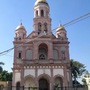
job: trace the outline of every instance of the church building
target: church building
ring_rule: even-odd
[[[13,66],[12,71],[13,69],[13,75],[12,86],[20,87],[24,86],[24,88],[29,87],[37,87],[38,89],[39,90],[53,90],[55,86],[62,87],[66,87],[71,86],[71,80],[70,67],[69,42],[67,36],[67,32],[63,26],[61,25],[56,27],[58,27],[56,30],[56,35],[52,33],[52,29],[51,26],[52,20],[50,17],[50,8],[48,2],[45,0],[36,0],[35,4],[34,5],[34,13],[33,24],[33,28],[32,32],[28,35],[27,36],[27,32],[25,28],[22,24],[22,23],[18,26],[17,27],[15,31],[15,35],[13,43],[14,45],[14,55]]]

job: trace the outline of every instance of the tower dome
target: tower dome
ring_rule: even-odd
[[[57,32],[61,30],[65,30],[64,26],[61,24],[60,24],[56,31],[57,31]]]
[[[20,25],[16,27],[16,30],[23,29],[25,30],[25,28],[22,24],[21,22]]]
[[[36,6],[42,4],[44,4],[48,6],[48,4],[46,0],[36,0],[35,5]]]
[[[23,26],[21,22],[20,25],[16,27],[15,35],[15,39],[16,37],[19,41],[20,40],[26,37],[26,30],[24,26]]]
[[[67,33],[63,25],[61,25],[57,28],[56,32],[56,36],[57,38],[66,39],[67,38],[66,34],[67,36]]]

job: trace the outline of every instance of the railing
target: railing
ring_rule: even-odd
[[[49,90],[51,89],[44,88],[32,87],[27,87],[21,86],[19,87],[13,86],[9,87],[0,87],[0,90]],[[54,87],[53,90],[89,90],[88,87]]]

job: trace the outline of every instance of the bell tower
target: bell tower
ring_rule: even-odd
[[[35,2],[34,9],[34,17],[33,22],[34,20],[34,24],[33,27],[34,25],[35,36],[37,36],[42,33],[44,33],[46,35],[51,35],[51,19],[49,15],[50,11],[50,8],[46,0],[38,0]]]
[[[67,40],[67,32],[63,26],[64,25],[61,25],[57,28],[56,33],[56,38],[59,38],[61,40]]]
[[[25,38],[26,38],[26,30],[24,26],[22,24],[21,22],[19,26],[18,25],[15,31],[15,39],[14,37],[15,41],[19,41]]]

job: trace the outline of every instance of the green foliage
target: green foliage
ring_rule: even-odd
[[[72,77],[74,80],[80,76],[82,76],[85,71],[86,71],[85,66],[85,65],[79,62],[72,59],[71,60],[70,65],[71,63],[71,69]]]
[[[9,72],[5,70],[3,71],[2,65],[4,65],[4,63],[2,62],[0,62],[0,81],[12,81],[12,72],[9,73]]]
[[[83,85],[85,85],[86,87],[87,84],[85,79],[84,78],[82,79]]]
[[[9,73],[9,72],[5,70],[1,72],[0,75],[0,80],[3,81],[12,81],[12,72]]]
[[[0,74],[3,70],[3,69],[1,65],[5,65],[4,64],[3,62],[0,62]]]
[[[4,63],[2,62],[0,62],[1,65],[4,65]]]

